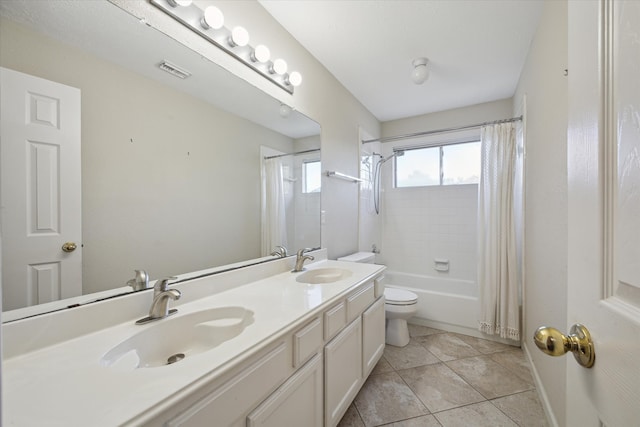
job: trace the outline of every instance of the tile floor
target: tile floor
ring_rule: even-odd
[[[387,345],[384,354],[337,427],[368,427],[375,426],[408,427],[533,426],[547,426],[545,415],[538,398],[526,359],[521,349],[485,340],[416,325],[410,325],[411,342],[403,349]]]

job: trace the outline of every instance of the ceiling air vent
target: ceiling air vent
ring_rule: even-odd
[[[177,77],[184,79],[192,75],[191,73],[165,60],[158,64],[160,69]]]

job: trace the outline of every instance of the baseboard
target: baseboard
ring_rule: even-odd
[[[520,342],[515,341],[502,338],[498,336],[493,336],[485,334],[474,328],[442,322],[416,317],[409,319],[408,323],[419,325],[461,334],[492,341],[516,347],[520,347]]]
[[[522,348],[526,358],[530,365],[538,396],[550,426],[555,427],[560,427],[552,411],[549,399],[545,389],[542,383],[539,375],[535,365],[533,364],[529,348],[524,342]]]

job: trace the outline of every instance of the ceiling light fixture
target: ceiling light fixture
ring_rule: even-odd
[[[279,108],[279,115],[283,118],[288,118],[290,115],[292,111],[292,108],[289,106],[285,104],[281,104]]]
[[[417,58],[413,60],[412,64],[414,68],[411,74],[411,78],[414,83],[418,85],[423,84],[427,80],[429,76],[429,72],[427,68],[428,60],[427,58]]]
[[[254,49],[249,43],[249,33],[245,28],[237,26],[230,30],[224,26],[224,15],[216,6],[208,6],[203,10],[190,0],[149,0],[152,4],[194,32],[283,89],[292,94],[294,93],[294,87],[301,85],[302,77],[300,73],[296,71],[287,72],[287,63],[282,59],[270,60],[271,52],[265,45],[259,44]]]

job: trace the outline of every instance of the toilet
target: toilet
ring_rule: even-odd
[[[410,339],[408,329],[407,320],[414,316],[417,311],[417,302],[418,296],[414,293],[407,290],[395,288],[385,287],[384,291],[385,301],[386,335],[386,344],[399,347],[403,347],[408,344]],[[375,253],[365,252],[358,252],[347,256],[338,258],[338,261],[356,262],[363,263],[374,263],[375,257]]]

